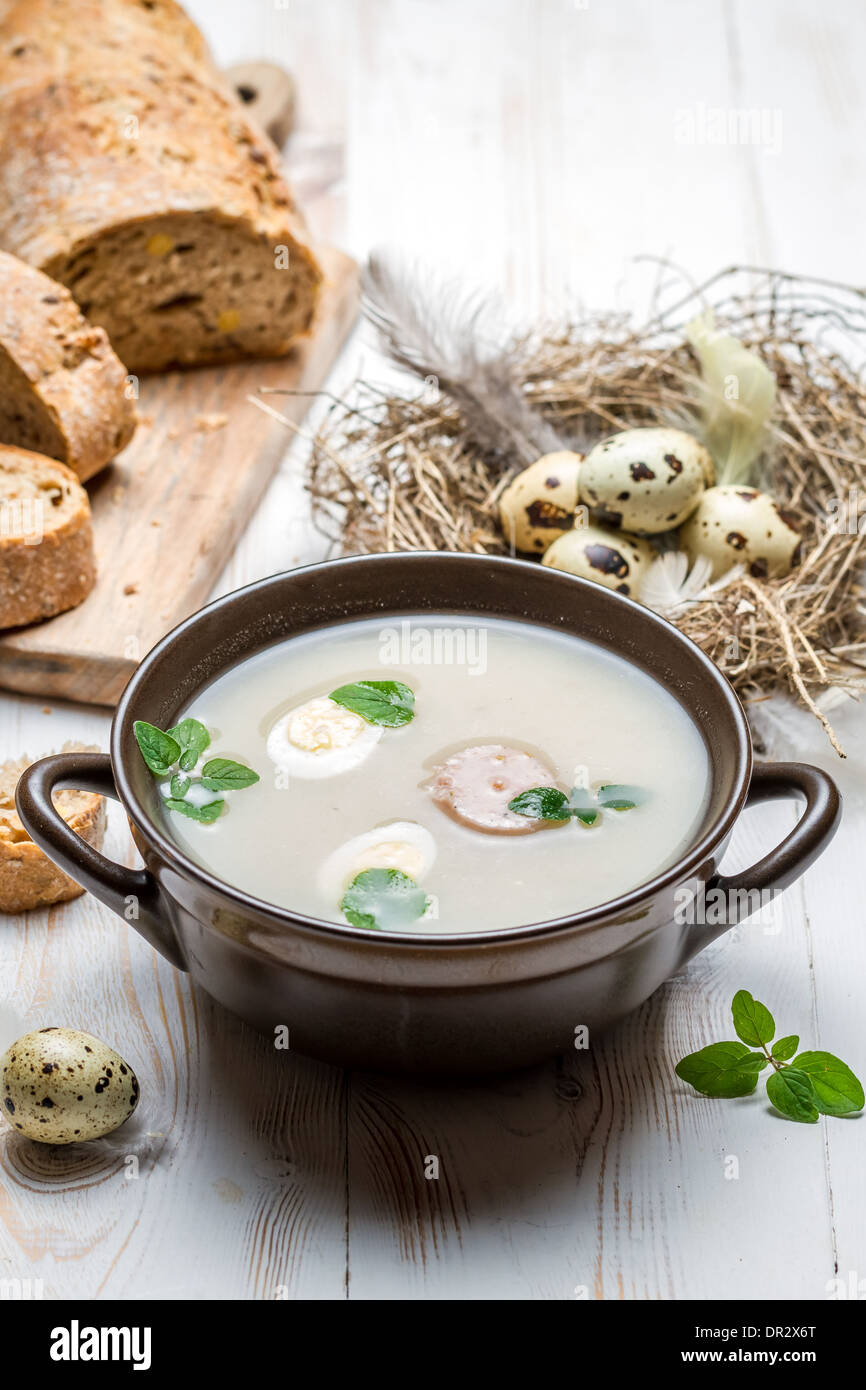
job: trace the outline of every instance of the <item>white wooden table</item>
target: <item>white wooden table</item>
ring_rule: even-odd
[[[850,762],[838,771],[848,799],[842,831],[820,863],[781,899],[771,924],[748,924],[710,949],[594,1050],[482,1086],[416,1085],[329,1069],[274,1050],[211,1003],[94,900],[0,921],[0,1049],[25,1029],[56,1024],[87,1028],[115,1044],[136,1066],[144,1095],[139,1118],[109,1141],[63,1153],[5,1137],[0,1148],[0,1279],[41,1279],[43,1297],[200,1298],[826,1298],[829,1279],[866,1279],[866,1203],[862,1178],[863,1122],[834,1120],[808,1128],[776,1119],[761,1099],[718,1103],[687,1094],[672,1071],[682,1053],[730,1034],[729,999],[743,986],[770,1005],[781,1027],[866,1069],[862,998],[866,966],[862,882],[866,740],[855,718],[846,727]],[[271,55],[294,69],[300,85],[301,123],[289,159],[315,229],[360,256],[382,243],[503,293],[516,318],[562,313],[572,295],[596,306],[629,304],[630,257],[668,255],[699,277],[738,260],[863,282],[866,169],[863,140],[866,21],[859,0],[664,0],[276,0],[194,0],[221,63]],[[220,592],[325,553],[311,529],[300,479],[304,446],[297,443],[221,581]],[[70,738],[107,744],[105,713],[0,696],[0,756],[46,753]],[[777,806],[745,817],[729,858],[741,864],[758,855],[792,823],[793,807]],[[718,112],[757,111],[758,143],[710,143]],[[339,392],[375,351],[361,334],[346,353],[330,385]],[[111,814],[109,852],[132,863],[131,841],[116,807]],[[439,1181],[424,1180],[425,1155],[440,1157]]]

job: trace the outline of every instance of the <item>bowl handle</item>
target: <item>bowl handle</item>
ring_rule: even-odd
[[[55,789],[71,789],[89,792],[119,800],[108,754],[71,752],[45,758],[28,767],[20,778],[15,796],[18,813],[27,833],[52,862],[133,926],[146,940],[178,969],[186,970],[187,966],[163,906],[158,883],[147,870],[133,870],[109,860],[74,831],[54,807],[52,794]]]
[[[714,902],[719,902],[718,891],[725,895],[726,919],[712,935],[717,935],[757,909],[748,905],[752,894],[782,890],[798,878],[820,854],[835,834],[841,814],[841,799],[835,784],[827,774],[815,766],[796,763],[756,763],[753,768],[745,805],[797,796],[806,800],[806,808],[795,827],[785,839],[754,865],[732,875],[714,875],[705,886],[707,894],[714,892]]]

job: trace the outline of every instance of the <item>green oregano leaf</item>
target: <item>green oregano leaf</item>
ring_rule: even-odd
[[[798,1054],[792,1066],[809,1077],[814,1094],[814,1103],[819,1111],[826,1115],[837,1116],[856,1112],[864,1108],[864,1089],[859,1080],[847,1065],[830,1053],[823,1051],[808,1051]]]
[[[768,1009],[762,1004],[754,999],[748,991],[740,990],[734,997],[732,1004],[732,1013],[735,1030],[740,1038],[750,1046],[763,1046],[773,1039],[775,1031],[775,1022]]]
[[[398,930],[419,919],[427,909],[428,901],[426,894],[409,876],[398,870],[380,868],[361,871],[346,890],[340,904],[341,910],[351,925],[371,930]]]
[[[758,1066],[758,1070],[761,1071],[771,1064],[771,1058],[764,1052],[756,1052],[749,1052],[749,1056],[757,1060]]]
[[[642,804],[646,798],[645,792],[640,787],[617,784],[607,784],[599,787],[597,794],[598,802],[603,808],[618,811],[633,809]]]
[[[741,1042],[730,1041],[712,1044],[682,1059],[675,1068],[677,1075],[697,1090],[709,1096],[727,1098],[742,1096],[752,1093],[756,1088],[761,1059],[746,1048]]]
[[[200,805],[187,799],[193,780],[188,774],[195,766],[201,755],[210,744],[210,735],[205,725],[192,717],[184,719],[167,733],[145,721],[135,721],[133,728],[137,743],[148,768],[159,778],[169,777],[169,796],[163,800],[166,808],[205,824],[214,822],[225,808],[225,798],[219,798]],[[206,763],[203,772],[208,775],[195,779],[195,786],[203,786],[209,791],[237,790],[259,781],[259,776],[251,769],[231,759],[215,758]]]
[[[178,812],[196,821],[209,824],[215,821],[220,815],[226,803],[222,800],[216,800],[201,806],[196,805],[186,800],[174,798],[168,798],[165,802],[166,807],[170,810]]]
[[[226,758],[214,758],[207,762],[202,769],[201,782],[209,790],[235,790],[245,788],[259,781],[259,775],[241,763]]]
[[[560,789],[553,787],[541,787],[527,790],[519,794],[508,803],[509,810],[529,818],[562,823],[566,823],[570,816],[569,798]]]
[[[732,1000],[732,1015],[741,1041],[713,1044],[683,1059],[676,1067],[677,1074],[704,1094],[716,1096],[746,1095],[755,1089],[758,1073],[769,1065],[773,1069],[767,1079],[767,1096],[774,1108],[786,1117],[802,1123],[816,1123],[820,1113],[830,1116],[847,1115],[863,1110],[866,1099],[862,1084],[850,1068],[831,1053],[823,1051],[803,1051],[791,1060],[799,1045],[798,1035],[788,1035],[777,1040],[769,1051],[776,1025],[770,1011],[747,991],[741,989]],[[761,1051],[750,1051],[746,1044],[757,1047]]]
[[[574,786],[568,796],[556,787],[531,788],[509,801],[509,810],[536,819],[561,823],[573,818],[586,827],[592,827],[602,819],[601,805],[610,810],[627,810],[639,804],[644,797],[639,788],[612,786],[600,789],[597,797],[586,787]],[[612,793],[606,801],[600,800],[603,792]]]
[[[181,752],[180,744],[170,735],[162,731],[155,726],[144,721],[136,721],[133,726],[133,732],[145,762],[150,770],[158,776],[165,776],[179,759]]]
[[[187,717],[169,731],[169,735],[177,741],[181,748],[179,763],[182,771],[189,771],[194,768],[200,756],[210,744],[210,735],[205,725],[193,718]]]
[[[595,799],[588,788],[576,785],[572,787],[568,800],[572,816],[582,825],[588,828],[595,826],[601,819],[601,813],[596,807]]]
[[[787,1117],[801,1123],[816,1123],[818,1119],[818,1111],[815,1101],[815,1093],[809,1076],[804,1072],[791,1067],[786,1067],[782,1070],[774,1071],[767,1081],[767,1095],[774,1107]]]
[[[391,727],[399,727],[411,721],[414,715],[415,695],[408,686],[398,681],[377,681],[363,680],[346,684],[331,692],[330,699],[357,714],[369,723]]]

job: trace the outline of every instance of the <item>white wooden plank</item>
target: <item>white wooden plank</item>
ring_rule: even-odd
[[[861,1078],[866,1074],[866,1040],[863,1023],[862,988],[866,973],[866,917],[859,874],[866,826],[866,756],[866,718],[861,714],[857,721],[859,740],[845,739],[851,751],[850,761],[842,770],[824,753],[819,759],[838,780],[844,798],[843,829],[832,846],[806,877],[804,890],[815,1001],[812,1016],[803,1022],[801,1047],[831,1051],[848,1063]],[[821,1122],[826,1149],[827,1184],[831,1202],[834,1265],[821,1285],[821,1293],[838,1299],[866,1296],[866,1205],[863,1186],[863,1115],[844,1119],[828,1119]]]

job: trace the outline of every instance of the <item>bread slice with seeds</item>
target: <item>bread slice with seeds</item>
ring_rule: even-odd
[[[89,498],[73,472],[63,464],[33,452],[9,446],[0,446],[0,628],[16,627],[45,619],[78,605],[91,591],[95,582],[96,572]]]
[[[37,452],[67,464],[83,482],[105,467],[130,440],[135,430],[135,407],[127,386],[127,372],[111,348],[105,330],[88,324],[65,287],[13,256],[0,252],[0,441]]]
[[[260,356],[281,356],[312,325],[322,274],[280,170],[277,151],[212,65],[198,32],[179,7],[163,0],[20,0],[0,22],[0,245],[68,286],[88,320],[105,328],[120,359],[134,372]]]
[[[84,889],[54,865],[28,836],[15,809],[14,794],[20,777],[33,760],[23,757],[0,765],[0,912],[15,913],[66,901],[81,895]],[[53,794],[54,805],[73,830],[98,850],[102,847],[106,821],[104,798],[89,792],[62,790]],[[100,751],[91,747],[67,743],[61,751],[66,752]]]

